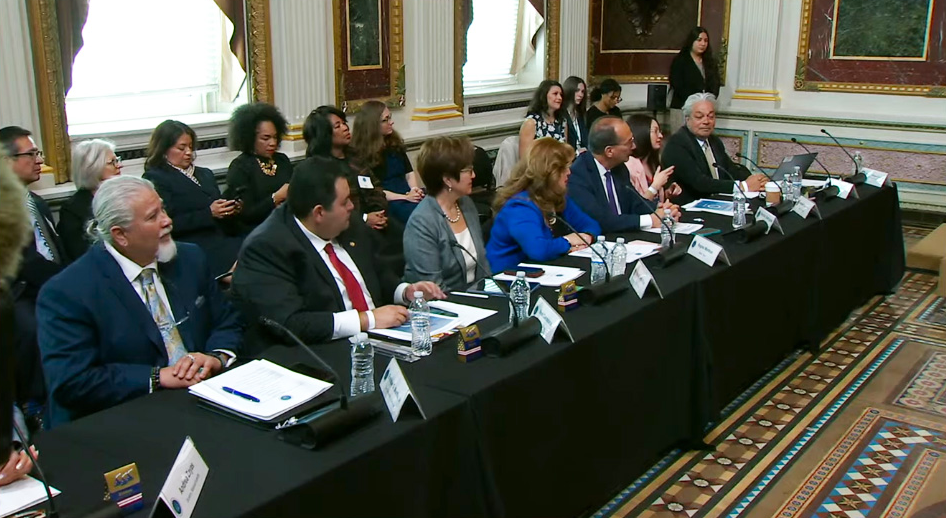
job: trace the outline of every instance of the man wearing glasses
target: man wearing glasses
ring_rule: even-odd
[[[42,197],[28,191],[25,201],[27,207],[33,232],[22,252],[21,264],[11,287],[14,303],[16,327],[15,332],[16,400],[26,416],[28,427],[33,431],[41,425],[46,395],[40,357],[36,339],[35,303],[38,292],[45,282],[68,264],[70,260],[55,229],[52,213]],[[29,130],[15,126],[0,128],[0,148],[11,168],[23,185],[27,186],[38,180],[44,160],[42,151],[38,149]]]

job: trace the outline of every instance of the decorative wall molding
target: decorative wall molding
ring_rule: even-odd
[[[458,46],[463,44],[457,32],[462,23],[462,13],[457,2],[440,1],[431,2],[414,2],[406,9],[407,21],[412,27],[427,27],[427,31],[412,31],[410,35],[412,45],[407,45],[409,63],[416,65],[407,67],[407,73],[411,78],[413,105],[411,120],[424,125],[442,127],[446,125],[454,126],[462,123],[462,93],[458,103],[456,96],[457,67],[460,67],[460,79],[462,83],[462,64],[457,62],[462,59]]]
[[[741,10],[741,29],[739,49],[739,65],[737,72],[736,88],[732,99],[744,101],[762,101],[772,103],[781,101],[776,85],[776,73],[777,53],[780,22],[781,0],[744,0],[736,6]]]
[[[559,72],[556,78],[562,83],[568,76],[577,76],[587,80],[589,57],[587,50],[591,47],[587,43],[589,39],[589,25],[586,21],[590,7],[590,0],[567,0],[561,5],[560,18],[559,42],[569,42],[566,46],[562,47],[559,56]]]
[[[69,180],[71,150],[66,121],[61,60],[59,46],[59,33],[55,0],[28,0],[27,5],[29,17],[33,63],[39,110],[40,125],[38,129],[42,136],[46,165],[52,168],[57,183],[65,182]]]
[[[270,34],[271,21],[270,14],[270,0],[247,0],[247,7],[246,22],[247,26],[250,79],[252,87],[253,100],[272,103],[274,101],[273,84],[272,56]]]

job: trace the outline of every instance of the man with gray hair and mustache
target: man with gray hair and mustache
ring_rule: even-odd
[[[130,176],[117,176],[102,183],[92,201],[93,220],[88,231],[95,242],[84,256],[47,282],[37,300],[38,337],[48,389],[50,426],[61,424],[158,390],[187,387],[223,371],[234,359],[242,344],[243,320],[218,289],[203,252],[195,245],[174,242],[170,235],[172,223],[150,181]]]

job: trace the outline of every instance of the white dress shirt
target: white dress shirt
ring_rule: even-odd
[[[370,293],[367,289],[364,279],[360,271],[347,251],[334,240],[327,241],[308,230],[298,219],[294,218],[295,222],[317,252],[319,256],[332,274],[345,306],[345,311],[333,313],[333,339],[353,336],[361,331],[360,318],[349,297],[344,283],[340,274],[333,265],[324,247],[331,242],[337,258],[350,270],[361,288],[369,309],[366,313],[368,320],[368,329],[375,329],[375,319],[372,310],[376,307]],[[405,288],[410,284],[401,282],[396,289],[393,298],[397,302],[405,304]]]
[[[608,188],[606,175],[609,171],[595,157],[594,161],[599,173],[601,182],[606,194],[606,199],[603,201],[607,204],[607,196]],[[643,230],[651,228],[653,221],[650,214],[639,215],[640,229]],[[611,189],[611,195],[615,201],[615,205],[619,215],[622,214],[622,210],[620,202],[615,189]],[[614,179],[612,173],[612,188],[616,182]]]

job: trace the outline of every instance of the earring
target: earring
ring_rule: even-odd
[[[447,188],[448,192],[452,192],[452,186],[448,185],[447,184]]]

